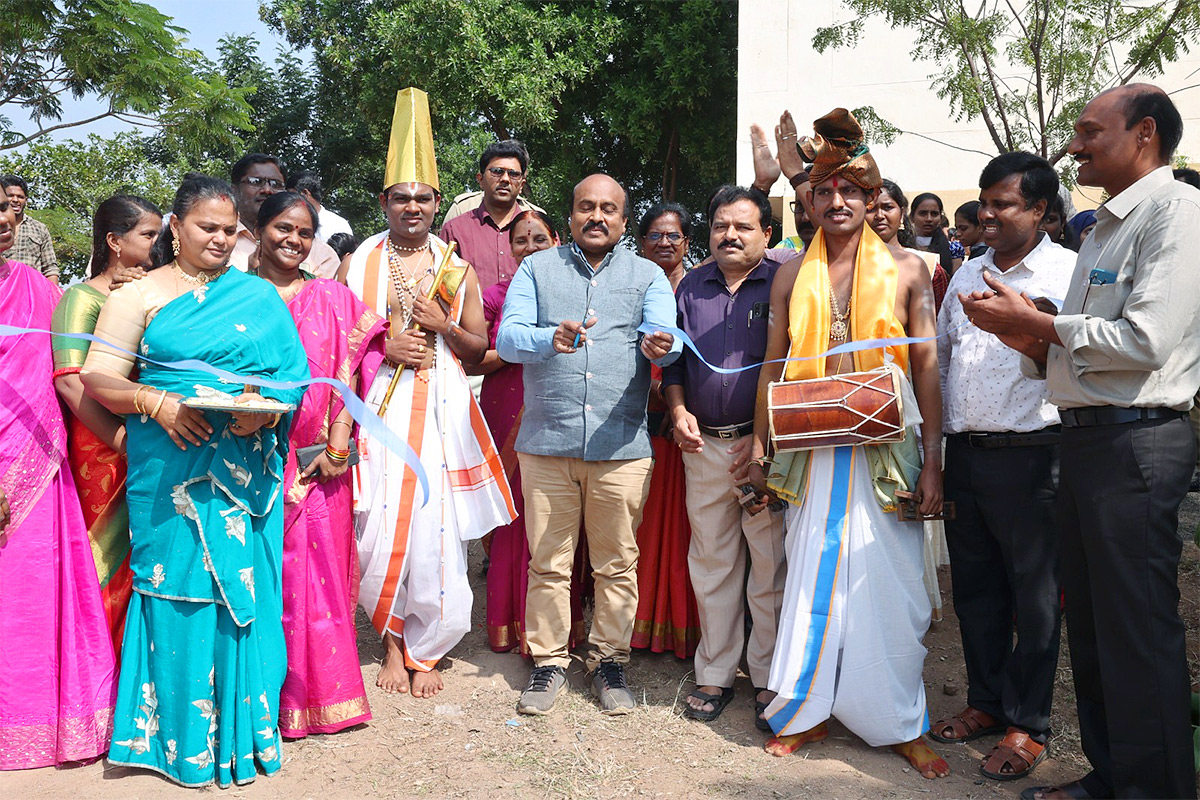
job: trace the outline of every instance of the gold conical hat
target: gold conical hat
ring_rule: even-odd
[[[397,93],[386,164],[383,188],[388,188],[399,183],[419,182],[440,190],[439,186],[427,92],[410,86]]]

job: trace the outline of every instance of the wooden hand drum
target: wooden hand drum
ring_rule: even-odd
[[[768,388],[768,413],[771,440],[777,453],[848,445],[880,444],[904,441],[906,433],[898,375],[893,366],[875,370],[842,374],[814,379],[771,383]]]

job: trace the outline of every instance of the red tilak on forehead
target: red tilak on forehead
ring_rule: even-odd
[[[833,183],[833,187],[835,190],[839,188],[838,179],[836,175],[832,177]]]

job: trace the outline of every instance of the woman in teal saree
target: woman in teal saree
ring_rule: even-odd
[[[195,359],[236,374],[289,381],[308,378],[306,356],[287,308],[269,284],[225,266],[236,237],[236,217],[229,185],[211,178],[194,178],[179,187],[169,233],[164,232],[158,270],[113,292],[97,320],[96,335],[141,358],[93,343],[81,375],[86,389],[114,413],[126,414],[133,595],[127,616],[110,763],[152,769],[185,786],[244,784],[279,769],[278,701],[286,670],[281,589],[283,506],[281,487],[290,415],[197,410],[181,404],[181,399],[229,392],[250,405],[269,399],[296,405],[304,389],[246,391],[202,371],[162,368],[153,362]],[[138,383],[128,380],[136,361]]]

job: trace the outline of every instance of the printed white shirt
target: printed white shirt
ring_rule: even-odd
[[[1003,272],[996,268],[991,247],[982,256],[965,262],[951,278],[938,318],[938,353],[943,399],[943,427],[946,434],[969,432],[1031,432],[1060,423],[1057,409],[1049,401],[1049,391],[1045,382],[1022,375],[1020,354],[967,320],[957,295],[988,290],[982,276],[985,269],[1009,286],[1034,298],[1047,297],[1061,303],[1070,285],[1077,254],[1052,242],[1043,233],[1039,242],[1023,261]]]

